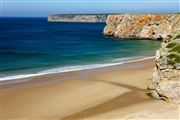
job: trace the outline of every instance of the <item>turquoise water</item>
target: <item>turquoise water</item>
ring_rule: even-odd
[[[101,67],[110,65],[117,64],[130,60],[143,58],[155,55],[155,50],[159,49],[160,43],[159,41],[139,40],[120,40],[113,38],[104,37],[102,33],[105,23],[48,23],[46,18],[0,18],[0,31],[2,32],[0,42],[0,74],[1,72],[0,80],[6,80],[33,76],[52,73],[61,72]]]

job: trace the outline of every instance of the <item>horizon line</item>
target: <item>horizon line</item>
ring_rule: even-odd
[[[55,13],[49,14],[46,16],[3,16],[5,15],[1,16],[0,17],[1,18],[48,18],[48,16],[53,15],[106,15],[121,14],[180,14],[180,12],[165,12],[167,13],[164,12],[160,13],[162,12],[156,13],[152,12],[154,13]]]

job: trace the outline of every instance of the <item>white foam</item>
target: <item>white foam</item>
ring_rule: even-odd
[[[26,78],[39,76],[44,75],[56,73],[61,73],[75,71],[84,70],[98,68],[106,67],[110,66],[119,65],[125,63],[135,62],[145,60],[154,58],[154,56],[150,56],[152,57],[143,57],[145,58],[139,57],[134,57],[122,58],[116,59],[112,61],[113,63],[96,64],[84,65],[80,65],[70,66],[55,68],[47,70],[41,71],[36,73],[30,74],[14,75],[2,77],[0,77],[0,81],[11,80]],[[136,58],[140,58],[139,59],[135,59]],[[134,59],[136,60],[131,60]],[[119,62],[116,61],[121,61]],[[127,61],[124,61],[125,60]]]
[[[130,57],[120,58],[112,60],[112,62],[116,62],[127,61],[138,60],[146,57],[144,56],[137,56],[135,57]]]

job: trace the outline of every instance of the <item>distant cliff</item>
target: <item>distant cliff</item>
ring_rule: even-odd
[[[95,15],[91,14],[57,14],[53,15],[49,15],[48,17],[48,21],[51,22],[82,22],[93,23],[106,22],[106,18],[108,16],[104,14],[93,14]]]
[[[176,24],[180,21],[180,14],[120,14],[118,15],[110,15],[107,17],[106,24],[107,24],[105,28],[104,29],[104,35],[118,37],[118,38],[122,38],[149,39],[158,39],[160,40],[166,38],[168,34],[169,33],[173,30],[180,28],[180,24]]]

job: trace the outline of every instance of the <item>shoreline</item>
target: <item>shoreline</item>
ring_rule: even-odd
[[[138,57],[131,57],[135,59],[132,60],[128,58],[125,59],[127,59],[126,61],[122,61],[118,62],[119,59],[124,59],[122,58],[121,58],[113,60],[111,60],[116,62],[108,63],[96,64],[82,65],[69,66],[65,67],[53,68],[48,70],[44,70],[33,74],[27,74],[17,75],[13,75],[2,77],[0,78],[0,82],[5,83],[7,83],[4,81],[8,81],[12,82],[13,80],[16,81],[19,79],[23,79],[36,77],[41,76],[60,73],[65,73],[77,71],[87,70],[103,68],[108,67],[119,65],[122,65],[123,64],[135,62],[142,61],[155,58],[155,56],[150,56],[141,58],[140,56]],[[63,71],[63,68],[67,68],[65,69]],[[79,68],[77,67],[79,66]],[[69,71],[68,69],[69,67]],[[81,66],[83,67],[80,67]]]
[[[146,95],[148,91],[146,89],[148,84],[149,84],[154,66],[154,61],[150,59],[148,60],[134,62],[113,66],[102,68],[78,71],[71,72],[65,73],[59,73],[53,74],[30,78],[23,82],[2,85],[2,118],[5,119],[52,119],[54,120],[59,119],[64,120],[87,119],[125,119],[129,118],[140,119],[164,118],[178,119],[178,106],[170,103],[165,102],[161,100],[156,100]],[[15,110],[11,108],[17,108]]]

